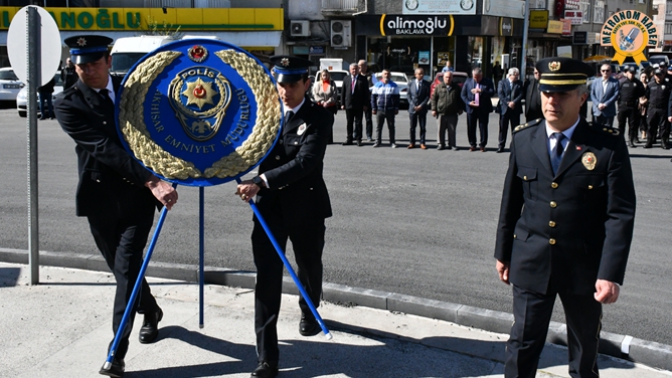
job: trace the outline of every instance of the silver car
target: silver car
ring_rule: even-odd
[[[0,101],[12,101],[16,100],[18,94],[21,89],[25,86],[18,78],[11,67],[0,68]]]
[[[18,93],[16,97],[17,110],[20,117],[27,117],[27,87],[23,87]],[[55,82],[54,91],[52,94],[52,101],[54,101],[57,94],[61,93],[63,90],[63,83],[60,71],[55,74]],[[37,97],[37,114],[39,115],[40,96],[38,92]]]
[[[398,86],[400,94],[400,105],[408,106],[408,89],[409,81],[408,77],[405,73],[392,71],[390,74],[390,80],[394,82]],[[374,83],[382,80],[382,72],[375,73],[375,78]]]

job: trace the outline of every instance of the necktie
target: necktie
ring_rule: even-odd
[[[294,114],[294,112],[289,110],[285,112],[284,121],[284,125],[287,125],[290,121]]]
[[[562,157],[563,151],[564,153],[564,148],[561,142],[566,138],[564,134],[556,132],[556,133],[551,134],[555,136],[556,142],[554,149],[551,152],[551,162],[554,174],[556,173],[559,167]]]
[[[480,105],[480,92],[477,92],[475,95],[475,99],[474,101],[477,107],[478,106]],[[476,83],[476,88],[479,89],[480,89],[480,84],[478,83]]]
[[[114,104],[111,98],[110,97],[107,89],[101,89],[99,92],[99,93],[103,99],[103,103],[104,103],[109,106],[114,107]]]
[[[351,93],[354,94],[355,87],[356,83],[356,76],[353,76],[351,88]]]

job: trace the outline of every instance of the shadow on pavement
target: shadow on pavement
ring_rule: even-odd
[[[20,268],[0,268],[0,287],[11,287],[16,286],[17,281],[20,276],[21,270]]]

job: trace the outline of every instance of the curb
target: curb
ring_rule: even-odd
[[[323,300],[346,306],[361,306],[403,313],[446,321],[491,332],[508,334],[513,321],[513,315],[508,313],[394,293],[354,287],[330,283],[323,283]],[[646,365],[650,367],[672,371],[672,346],[622,335],[602,331],[598,353]],[[40,251],[40,265],[109,272],[107,265],[100,255],[87,255],[70,252],[54,252]],[[251,289],[255,288],[256,272],[212,267],[207,267],[204,275],[205,283]],[[198,265],[151,262],[147,270],[147,276],[191,282],[198,282]],[[551,321],[546,342],[567,346],[566,324]],[[28,252],[24,250],[0,248],[0,261],[28,265]],[[298,290],[290,277],[283,277],[283,293],[299,295]]]

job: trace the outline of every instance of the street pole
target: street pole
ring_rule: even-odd
[[[30,279],[31,285],[39,285],[39,234],[38,201],[38,165],[37,110],[37,90],[40,80],[40,69],[39,64],[41,60],[40,33],[40,16],[36,7],[27,8],[28,13],[27,22],[27,71],[28,75],[27,86],[27,109],[28,135],[27,139],[28,161],[28,209],[29,257]]]
[[[527,43],[528,39],[529,19],[529,0],[525,0],[524,24],[523,29],[522,55],[521,72],[523,80],[527,79],[526,69],[527,60],[526,55],[527,57]]]

